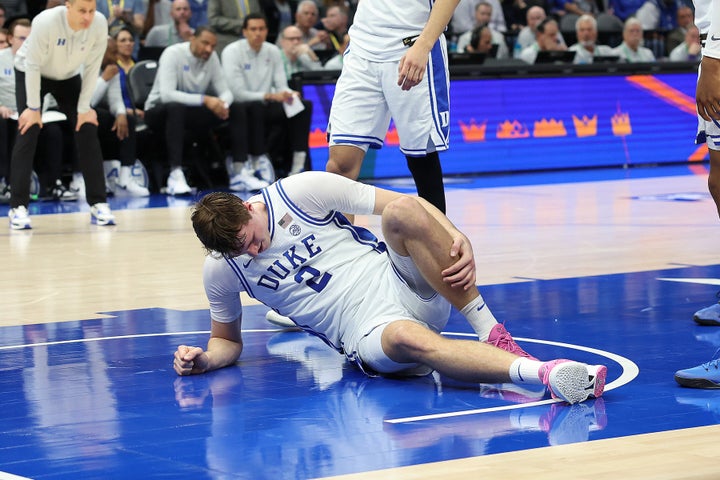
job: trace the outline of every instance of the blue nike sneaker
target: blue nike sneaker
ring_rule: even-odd
[[[706,389],[720,389],[720,358],[716,356],[716,358],[708,362],[692,368],[677,371],[674,376],[676,382],[682,386],[691,388]]]
[[[697,311],[694,315],[693,318],[696,323],[700,325],[711,326],[720,326],[720,303],[715,303],[715,304]]]

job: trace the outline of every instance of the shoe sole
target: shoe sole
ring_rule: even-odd
[[[600,365],[596,366],[589,366],[576,362],[565,362],[556,367],[550,372],[549,379],[549,386],[552,397],[561,399],[570,404],[582,402],[592,396],[596,398],[602,395],[604,390],[606,375],[606,367]]]
[[[31,225],[30,224],[18,225],[10,224],[10,229],[15,230],[27,230],[32,229]]]
[[[113,226],[115,225],[115,221],[114,219],[110,220],[102,221],[93,216],[91,218],[91,224],[93,224],[99,226]]]
[[[266,314],[265,317],[268,322],[274,325],[285,328],[300,328],[293,322],[287,317],[281,315],[273,310],[269,310]]]
[[[709,326],[720,326],[720,321],[708,319],[703,319],[699,317],[695,316],[694,315],[693,319],[698,325]]]
[[[675,375],[674,378],[677,383],[683,387],[699,389],[720,389],[720,384],[719,384],[707,379],[695,378],[686,378]]]

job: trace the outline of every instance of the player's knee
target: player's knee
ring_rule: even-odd
[[[394,200],[387,205],[383,211],[382,216],[383,230],[388,229],[388,231],[407,235],[421,235],[430,228],[429,222],[430,218],[427,212],[422,206],[416,198],[409,196],[404,196]]]
[[[393,361],[402,363],[413,362],[418,362],[422,363],[434,346],[434,342],[428,340],[428,336],[436,335],[427,328],[413,321],[405,320],[399,320],[391,323],[383,330],[382,341],[383,348],[386,353]]]

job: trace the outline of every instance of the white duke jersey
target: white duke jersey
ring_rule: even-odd
[[[358,4],[357,10],[352,25],[349,30],[350,44],[350,49],[359,56],[368,60],[380,62],[399,60],[407,51],[408,46],[403,44],[404,39],[417,37],[422,31],[429,18],[434,0],[361,0]]]
[[[364,319],[353,318],[364,300],[374,301],[381,294],[382,282],[377,278],[392,276],[392,265],[386,252],[386,246],[367,230],[350,224],[340,211],[362,214],[371,213],[374,206],[374,187],[352,182],[340,176],[323,172],[310,172],[281,180],[262,191],[262,197],[253,197],[249,201],[258,200],[266,205],[271,239],[270,247],[255,257],[244,255],[229,259],[208,257],[204,269],[204,281],[213,321],[231,322],[240,316],[239,291],[244,290],[249,295],[282,314],[290,317],[302,328],[320,337],[333,348],[342,352],[341,340],[347,328]]]
[[[704,56],[720,59],[720,7],[715,0],[694,0],[695,12],[695,24],[702,35],[706,34],[707,38],[703,44],[702,52]]]

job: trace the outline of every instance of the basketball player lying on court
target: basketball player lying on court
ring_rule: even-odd
[[[240,291],[247,293],[341,353],[368,375],[425,375],[433,370],[459,381],[477,383],[545,384],[552,396],[573,404],[603,394],[607,367],[559,359],[543,362],[523,351],[491,313],[475,285],[476,272],[472,247],[467,237],[457,229],[444,214],[423,199],[362,184],[332,173],[312,171],[282,179],[246,201],[226,192],[209,193],[196,204],[191,217],[194,230],[208,253],[203,272],[204,287],[210,304],[211,334],[206,350],[196,346],[180,345],[174,355],[174,368],[178,375],[198,374],[234,364],[242,353]],[[466,317],[481,341],[448,339],[439,334],[448,321],[451,304]],[[380,215],[385,242],[380,242],[371,232],[349,223],[342,213]]]

